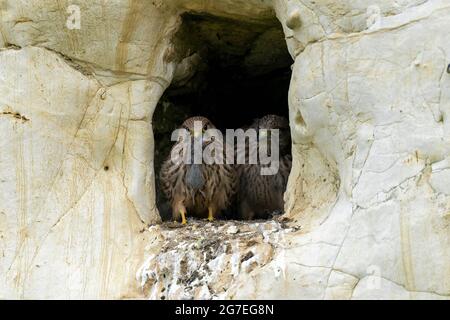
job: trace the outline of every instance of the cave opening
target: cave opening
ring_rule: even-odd
[[[161,183],[159,174],[163,161],[169,156],[172,145],[171,133],[181,125],[184,120],[192,116],[205,116],[220,130],[243,128],[248,126],[256,119],[271,114],[288,118],[288,93],[291,76],[292,59],[288,51],[282,27],[276,18],[266,21],[250,22],[196,13],[185,13],[182,17],[182,24],[174,39],[175,54],[172,58],[177,60],[178,64],[172,83],[160,100],[153,116],[153,127],[155,142],[154,164],[157,206],[163,221],[171,221],[171,208],[161,188]],[[240,219],[235,214],[224,214],[224,218]],[[234,204],[230,210],[237,210]]]

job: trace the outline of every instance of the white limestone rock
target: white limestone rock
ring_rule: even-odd
[[[145,226],[145,222],[157,222],[158,218],[152,207],[153,174],[151,170],[151,127],[141,119],[143,106],[150,104],[160,87],[146,81],[131,82],[104,88],[95,79],[87,77],[70,67],[56,54],[44,49],[31,47],[26,49],[0,51],[1,74],[0,81],[0,126],[2,134],[0,210],[2,214],[1,245],[3,258],[0,263],[2,279],[2,298],[117,297],[129,295],[129,273],[143,249],[145,235],[139,233]]]
[[[302,0],[247,1],[237,0],[207,1],[194,0],[152,1],[80,1],[81,30],[67,29],[68,9],[53,1],[0,1],[0,227],[0,298],[160,298],[164,298],[327,299],[448,299],[450,295],[450,120],[450,76],[447,71],[450,60],[450,2],[443,0],[382,0],[366,1]],[[175,229],[154,225],[160,220],[155,206],[151,119],[156,103],[173,78],[185,80],[191,76],[195,62],[178,57],[172,39],[180,23],[180,14],[187,10],[263,24],[277,16],[282,26],[290,52],[295,61],[289,94],[290,120],[293,143],[293,167],[285,196],[287,213],[277,222],[246,223],[242,222],[191,222],[187,228]]]

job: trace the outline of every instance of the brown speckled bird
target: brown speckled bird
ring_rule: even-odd
[[[169,158],[163,163],[160,174],[162,188],[168,199],[171,204],[172,210],[172,216],[175,221],[181,220],[182,224],[186,224],[186,214],[201,218],[206,218],[210,221],[219,216],[221,211],[228,206],[235,191],[237,182],[237,176],[233,167],[227,164],[206,164],[203,160],[201,164],[187,164],[184,162],[177,163],[173,162],[169,154]],[[194,131],[194,121],[200,121],[202,125],[202,133],[209,129],[215,129],[215,127],[207,118],[198,116],[185,120],[181,127],[185,129],[189,132],[189,137],[193,146],[194,139],[201,139],[202,151],[208,145],[217,141],[213,139],[203,139],[203,135]],[[172,151],[182,143],[180,139],[172,148]],[[224,148],[216,150],[223,150]]]
[[[291,143],[288,120],[283,117],[272,115],[267,115],[257,120],[249,127],[257,130],[259,139],[260,130],[269,129],[279,129],[279,171],[274,175],[261,175],[261,168],[268,165],[256,164],[249,164],[239,165],[237,170],[239,178],[239,184],[237,197],[239,214],[241,218],[246,220],[267,218],[269,214],[276,212],[282,212],[284,207],[284,202],[283,197],[286,187],[288,178],[291,168]],[[270,142],[268,142],[268,149],[270,153]],[[246,152],[248,153],[248,147]]]

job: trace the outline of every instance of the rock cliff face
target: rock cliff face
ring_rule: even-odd
[[[443,0],[373,0],[369,7],[365,1],[335,0],[228,0],[112,1],[0,0],[0,298],[294,298],[333,299],[384,298],[450,298],[450,33],[450,2]],[[274,221],[253,223],[235,222],[192,222],[186,229],[167,224],[159,225],[160,219],[155,203],[152,114],[162,94],[173,81],[186,80],[197,62],[174,40],[185,12],[260,25],[281,24],[294,63],[289,94],[289,109],[293,149],[293,167],[285,196],[285,215]],[[263,39],[256,58],[265,54]]]

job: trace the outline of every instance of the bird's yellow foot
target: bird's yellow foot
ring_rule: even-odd
[[[213,213],[211,209],[209,209],[208,212],[208,216],[207,220],[211,222],[215,220],[214,219]]]
[[[186,215],[187,214],[183,211],[181,211],[182,223],[181,221],[182,225],[183,225],[187,224]]]

